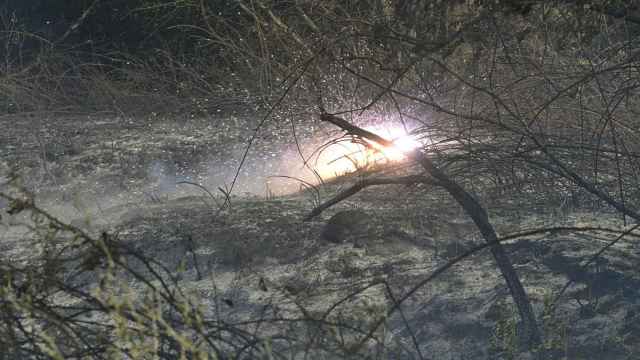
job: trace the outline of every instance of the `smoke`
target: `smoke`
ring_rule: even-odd
[[[175,192],[177,179],[178,179],[175,164],[171,161],[155,160],[150,163],[148,171],[148,177],[153,190],[163,194]]]
[[[141,134],[135,141],[123,142],[117,147],[102,147],[99,142],[95,147],[87,147],[86,156],[73,155],[62,159],[59,177],[61,182],[55,186],[49,183],[27,184],[37,196],[39,203],[64,219],[105,217],[108,209],[128,204],[143,206],[146,202],[161,203],[183,196],[203,196],[203,189],[182,182],[195,183],[206,188],[213,194],[222,198],[234,182],[232,196],[266,197],[293,193],[305,188],[306,184],[318,184],[322,180],[353,171],[360,166],[366,166],[368,159],[361,146],[348,142],[343,142],[318,152],[327,142],[341,136],[341,132],[331,127],[306,127],[303,135],[298,133],[298,146],[288,131],[268,129],[255,140],[241,166],[247,143],[238,139],[233,143],[228,136],[210,136],[217,129],[209,124],[203,128],[202,123],[193,123],[191,127],[184,129],[171,124],[160,133],[160,141],[156,140],[155,133]],[[237,128],[228,134],[238,134],[248,139],[252,122],[248,119],[235,125]],[[402,134],[394,130],[390,131],[372,123],[381,135],[391,137]],[[139,150],[145,142],[152,143],[148,151]],[[98,139],[109,144],[110,140],[102,135]],[[208,135],[200,137],[195,136],[199,131]],[[368,120],[364,119],[359,125],[365,127]]]

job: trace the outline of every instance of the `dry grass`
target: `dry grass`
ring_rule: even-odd
[[[27,61],[6,58],[5,65],[0,68],[0,109],[6,113],[92,113],[103,112],[129,116],[138,115],[181,114],[191,116],[206,116],[251,103],[249,93],[241,89],[238,77],[231,76],[206,60],[179,59],[169,52],[157,51],[144,58],[131,56],[125,53],[93,54],[58,50],[43,43],[42,48]],[[0,33],[0,43],[10,41]]]

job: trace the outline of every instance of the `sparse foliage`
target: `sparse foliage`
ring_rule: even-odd
[[[384,283],[375,279],[317,315],[295,298],[298,318],[283,318],[277,305],[270,304],[261,310],[264,317],[231,324],[221,320],[220,313],[236,305],[231,299],[216,295],[212,312],[179,285],[184,266],[172,270],[128,246],[114,234],[90,235],[49,215],[26,190],[0,194],[9,203],[7,215],[19,220],[20,236],[33,252],[17,258],[0,257],[0,348],[9,349],[3,358],[147,358],[252,358],[317,351],[326,356],[350,357],[379,348],[389,350],[385,321],[412,293],[467,256],[488,247],[510,291],[518,318],[507,315],[496,322],[493,349],[515,359],[521,350],[544,353],[558,350],[566,340],[562,323],[553,324],[555,304],[568,287],[545,299],[538,315],[498,235],[490,212],[504,206],[549,209],[561,221],[578,208],[618,214],[626,222],[640,222],[639,88],[640,84],[640,9],[634,1],[381,0],[317,1],[246,0],[232,1],[101,0],[63,4],[62,19],[44,19],[45,2],[35,1],[30,19],[25,6],[7,2],[0,9],[0,107],[4,113],[107,111],[120,115],[172,113],[207,116],[239,105],[256,110],[266,103],[267,115],[252,123],[251,145],[266,123],[287,119],[295,136],[302,125],[317,126],[316,118],[342,129],[350,140],[388,145],[392,144],[361,125],[394,120],[421,139],[423,147],[411,151],[404,175],[377,177],[373,168],[353,185],[322,203],[319,186],[299,180],[311,195],[313,208],[306,220],[373,185],[427,185],[447,191],[443,202],[460,205],[487,242],[456,256],[398,300],[386,289],[390,302],[342,309],[341,305]],[[218,254],[232,264],[269,249],[266,245],[237,242],[230,243]],[[58,177],[46,166],[73,146],[63,140],[39,145],[43,167],[53,182]],[[342,259],[331,266],[346,279],[362,269]],[[587,261],[586,267],[633,230],[625,230]],[[166,199],[149,192],[148,200],[160,206]],[[219,188],[229,204],[235,188]],[[422,358],[421,345],[412,334],[415,355]],[[126,155],[119,155],[122,168],[131,171]],[[103,17],[107,9],[120,10],[121,16]],[[296,296],[284,286],[279,294],[290,299]],[[115,41],[121,33],[130,34],[122,44]],[[274,325],[261,333],[264,323]]]

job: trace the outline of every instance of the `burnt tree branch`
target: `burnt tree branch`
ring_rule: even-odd
[[[340,192],[335,196],[316,207],[302,220],[304,221],[308,221],[322,213],[323,211],[340,202],[354,195],[365,188],[370,186],[394,184],[411,185],[421,183],[433,185],[438,185],[438,183],[432,179],[428,177],[420,175],[409,175],[411,176],[395,177],[390,177],[366,179],[362,179],[358,181],[350,187]]]
[[[472,219],[487,243],[491,243],[490,250],[506,282],[519,313],[525,332],[523,339],[530,350],[541,343],[541,336],[535,318],[531,304],[517,273],[514,268],[503,246],[498,242],[498,238],[485,210],[479,202],[468,192],[437,167],[433,163],[422,151],[416,149],[408,153],[409,158],[419,163],[457,202]],[[344,130],[351,135],[361,137],[386,147],[393,146],[392,142],[364,129],[356,126],[337,116],[325,112],[321,114],[320,119],[335,125]]]

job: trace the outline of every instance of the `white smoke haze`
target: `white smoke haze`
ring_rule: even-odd
[[[373,154],[363,146],[347,141],[341,141],[333,145],[325,146],[342,135],[339,131],[316,131],[309,135],[300,137],[297,146],[292,135],[275,141],[263,140],[254,142],[242,164],[247,145],[246,141],[232,144],[233,148],[220,155],[210,156],[193,163],[177,164],[169,160],[154,159],[148,166],[147,176],[150,181],[145,191],[163,196],[191,195],[202,194],[202,190],[187,184],[175,184],[184,181],[201,185],[217,196],[224,196],[220,190],[228,191],[233,183],[233,196],[257,196],[284,195],[301,191],[303,182],[316,185],[320,183],[319,174],[324,181],[354,171],[373,162],[403,160],[403,151],[421,146],[422,142],[411,137],[400,123],[391,119],[384,119],[387,123],[380,121],[373,125],[364,127],[392,140],[399,140],[397,149],[384,149],[381,154]]]
[[[373,155],[361,145],[345,141],[323,148],[326,144],[341,137],[342,132],[326,124],[299,129],[297,145],[289,128],[277,129],[267,127],[256,138],[240,167],[256,118],[247,116],[224,119],[196,119],[155,122],[140,118],[138,126],[133,119],[119,119],[97,122],[98,119],[65,120],[62,124],[75,130],[79,127],[75,121],[81,121],[84,130],[68,141],[83,145],[74,147],[78,153],[61,155],[54,159],[43,159],[37,149],[25,149],[19,139],[12,139],[11,145],[34,159],[20,170],[26,187],[35,194],[38,204],[64,221],[78,221],[95,226],[104,225],[118,213],[114,208],[138,209],[148,205],[160,205],[172,199],[188,196],[208,196],[202,189],[189,183],[197,184],[205,188],[216,197],[222,199],[233,183],[232,197],[267,197],[291,194],[304,189],[306,183],[316,185],[320,183],[319,174],[325,181],[365,166],[372,161],[381,161],[380,155]],[[402,138],[407,133],[399,120],[392,117],[378,117],[374,119],[362,118],[355,123],[390,139]],[[393,151],[384,150],[383,158],[401,159],[403,148],[421,145],[414,139],[410,139]],[[236,139],[221,131],[220,124],[230,125],[228,134],[238,134]],[[9,166],[5,163],[0,180],[5,183]],[[289,120],[280,119],[271,123],[281,126]],[[101,126],[86,126],[86,121],[92,121]],[[59,123],[53,122],[49,125],[53,128]]]

